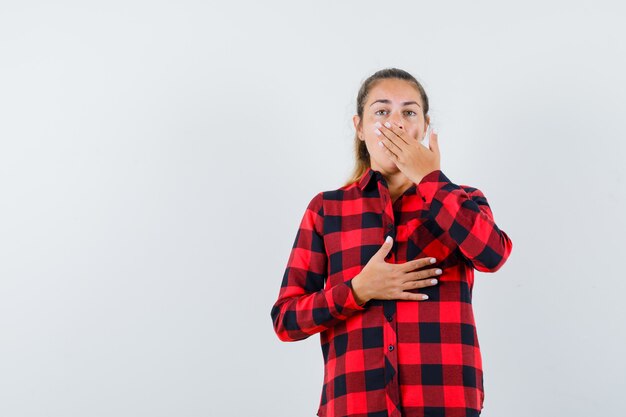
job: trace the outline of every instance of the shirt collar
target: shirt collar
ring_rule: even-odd
[[[359,188],[363,191],[372,180],[374,178],[380,178],[380,174],[379,172],[374,170],[370,167],[368,167],[364,173],[358,184]]]
[[[368,167],[361,178],[358,183],[359,189],[364,190],[371,182],[375,181],[382,181],[387,186],[383,175],[378,171],[374,170],[370,167]],[[416,191],[417,189],[416,184],[413,184],[410,188],[415,187]]]

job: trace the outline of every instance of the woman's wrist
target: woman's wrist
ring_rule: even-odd
[[[359,274],[352,279],[352,286],[351,284],[353,295],[354,297],[356,302],[361,306],[365,304],[370,299],[367,299],[362,288],[360,278],[361,280],[361,275]]]

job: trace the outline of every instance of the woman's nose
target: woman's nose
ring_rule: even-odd
[[[390,122],[396,124],[399,128],[403,129],[403,122],[402,118],[398,115],[396,114],[392,114],[388,119]]]

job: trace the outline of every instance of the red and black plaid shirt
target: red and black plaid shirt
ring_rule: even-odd
[[[320,192],[310,202],[299,226],[283,278],[278,298],[271,311],[275,332],[282,341],[297,341],[319,332],[324,364],[324,381],[317,415],[324,417],[423,417],[458,417],[479,416],[484,400],[482,363],[472,306],[474,268],[483,272],[495,272],[505,263],[512,249],[512,242],[505,232],[497,227],[485,196],[478,188],[452,183],[441,170],[432,171],[392,203],[385,179],[380,172],[368,168],[361,180],[336,190]],[[387,234],[394,238],[394,245],[386,259],[389,263],[403,263],[417,258],[434,257],[442,270],[438,284],[417,291],[430,297],[425,301],[383,300],[372,299],[361,307],[355,301],[350,282],[381,247]]]

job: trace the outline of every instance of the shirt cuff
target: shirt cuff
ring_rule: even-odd
[[[434,170],[429,173],[423,177],[417,185],[417,188],[421,196],[423,201],[427,204],[431,203],[436,193],[447,184],[451,183],[450,179],[440,170]]]
[[[349,309],[358,310],[365,310],[367,305],[367,303],[362,304],[364,305],[359,305],[355,299],[352,287],[352,279],[349,280],[345,282],[345,283],[348,288],[348,294],[345,303],[345,308]]]

